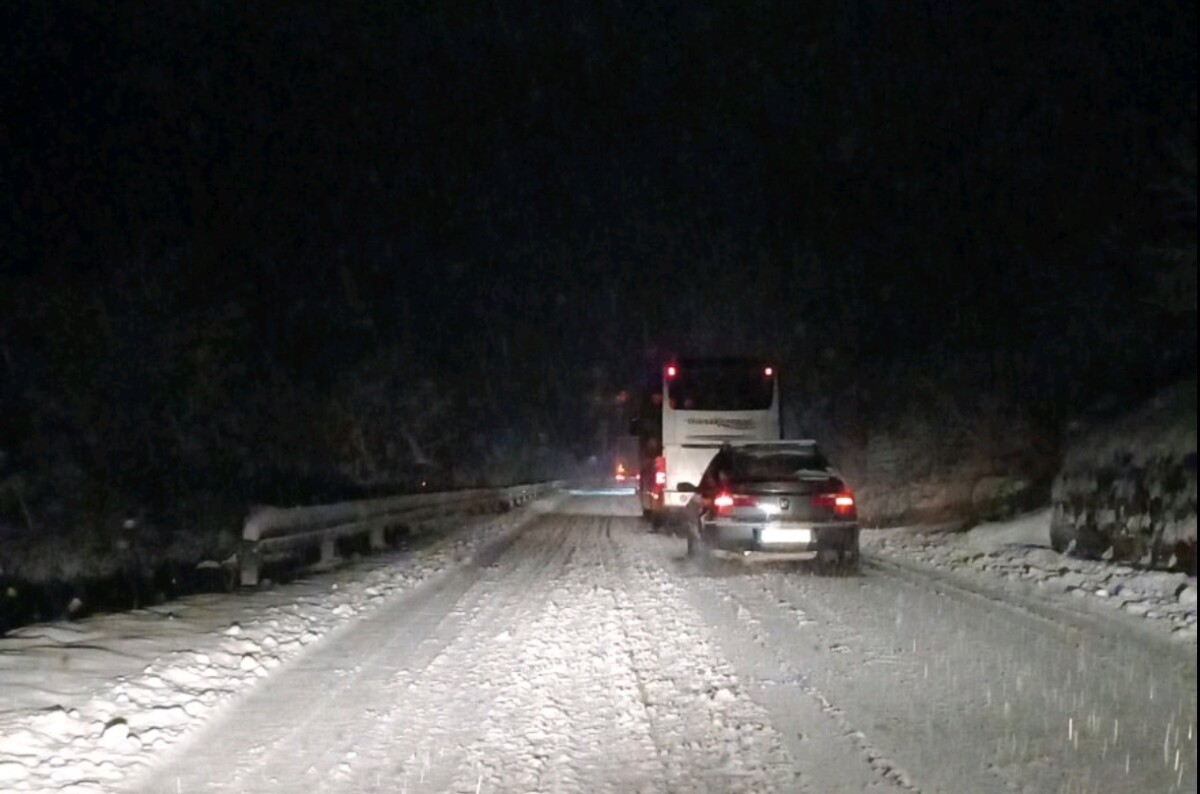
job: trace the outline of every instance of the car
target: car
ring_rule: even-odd
[[[834,470],[814,440],[791,440],[776,442],[755,442],[723,446],[706,468],[699,483],[681,483],[680,490],[693,494],[685,511],[688,557],[704,560],[716,556],[747,558],[816,559],[819,563],[852,572],[860,566],[859,527],[855,497],[841,476]]]

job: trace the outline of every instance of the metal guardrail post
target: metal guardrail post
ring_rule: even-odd
[[[369,548],[373,551],[381,551],[387,547],[386,537],[384,528],[380,526],[371,529],[369,535]]]
[[[320,553],[320,563],[327,563],[337,558],[336,543],[336,538],[327,536],[321,538]]]
[[[261,565],[261,556],[257,547],[257,541],[243,540],[241,544],[238,560],[240,587],[256,587],[259,583],[259,573]]]

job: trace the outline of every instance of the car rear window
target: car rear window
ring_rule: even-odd
[[[746,481],[764,481],[793,479],[805,473],[828,471],[828,462],[819,451],[810,452],[793,452],[772,454],[734,455],[731,460],[730,473],[732,479]]]

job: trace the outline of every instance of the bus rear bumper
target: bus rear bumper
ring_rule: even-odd
[[[666,490],[663,496],[663,507],[670,511],[676,511],[681,510],[687,506],[695,494],[670,490]]]

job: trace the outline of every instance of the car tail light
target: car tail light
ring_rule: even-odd
[[[736,495],[726,492],[722,492],[713,498],[713,505],[718,515],[728,515],[734,507],[754,507],[758,505],[757,497],[741,495]]]
[[[852,493],[847,490],[832,492],[813,495],[810,500],[814,506],[832,508],[837,517],[856,518],[856,502]]]
[[[773,377],[775,373],[774,368],[770,366],[765,366],[763,373],[765,377],[769,378]]]
[[[676,377],[678,373],[678,366],[672,364],[665,367],[665,374],[668,379],[672,379]]]

